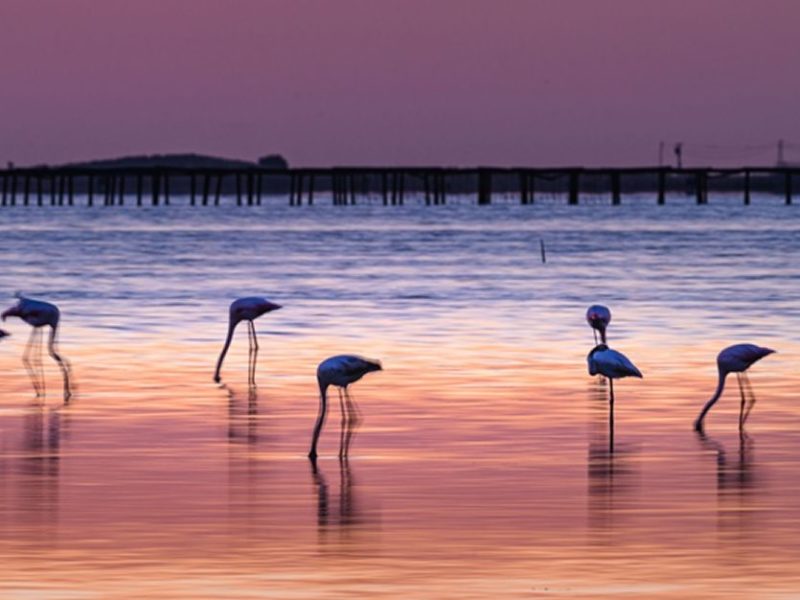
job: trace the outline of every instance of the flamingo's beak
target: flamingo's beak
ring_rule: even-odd
[[[0,317],[4,322],[8,316],[19,316],[19,311],[17,306],[14,306],[4,311]]]
[[[267,310],[268,312],[280,309],[282,308],[282,305],[277,304],[269,302],[267,304]]]
[[[10,336],[10,333],[4,330],[0,329],[0,339],[4,337]]]

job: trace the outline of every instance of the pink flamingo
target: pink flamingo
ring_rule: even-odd
[[[713,396],[704,406],[694,424],[694,429],[699,432],[703,432],[703,422],[706,415],[711,408],[718,400],[722,394],[728,373],[736,373],[740,391],[741,399],[739,419],[739,429],[742,430],[756,399],[752,398],[747,410],[745,410],[745,395],[743,387],[743,380],[749,385],[745,372],[752,365],[764,357],[775,352],[774,350],[752,344],[736,344],[723,349],[718,355],[717,359],[718,371],[718,386]]]
[[[218,383],[221,381],[220,372],[224,359],[231,343],[235,329],[239,322],[248,321],[249,348],[251,363],[249,375],[249,384],[255,384],[255,360],[259,346],[253,321],[265,313],[280,309],[282,307],[260,297],[248,297],[235,300],[229,307],[229,326],[226,340],[218,360],[213,380]]]
[[[16,305],[8,309],[0,315],[4,322],[7,317],[14,316],[18,317],[33,327],[30,338],[23,355],[23,361],[30,372],[33,372],[30,363],[31,353],[37,348],[41,348],[41,338],[42,328],[48,325],[51,329],[48,344],[49,355],[59,364],[63,374],[65,400],[71,396],[69,380],[70,365],[56,350],[57,333],[60,319],[60,312],[57,306],[47,302],[26,298],[19,294],[17,294],[18,301]],[[37,396],[44,394],[44,386],[40,387],[38,382],[34,378],[34,386]]]
[[[317,378],[320,391],[320,405],[318,417],[314,428],[311,447],[308,457],[312,461],[316,461],[317,455],[317,444],[325,419],[327,408],[327,388],[332,385],[340,388],[339,393],[340,404],[342,415],[342,430],[340,440],[339,458],[343,459],[347,456],[354,426],[358,423],[358,411],[348,392],[348,386],[357,381],[369,372],[383,370],[380,362],[353,355],[336,355],[321,362],[317,370]]]
[[[599,344],[591,350],[587,358],[589,375],[601,374],[608,378],[610,391],[609,398],[609,447],[613,452],[614,426],[614,393],[613,380],[617,378],[632,377],[643,378],[641,372],[626,356],[604,344]]]

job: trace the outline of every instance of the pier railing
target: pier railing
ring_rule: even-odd
[[[616,168],[438,167],[349,167],[270,169],[258,167],[227,169],[173,167],[129,167],[121,168],[37,167],[0,170],[1,206],[71,206],[76,204],[113,206],[128,204],[156,206],[168,205],[178,197],[194,206],[220,205],[224,197],[239,206],[261,205],[265,196],[287,196],[290,206],[311,205],[324,193],[336,205],[353,205],[363,196],[378,197],[384,205],[402,205],[412,193],[429,205],[445,204],[449,195],[473,195],[478,205],[489,205],[497,194],[512,195],[522,204],[533,204],[541,194],[564,194],[567,204],[578,205],[583,194],[607,195],[611,204],[621,204],[624,194],[651,193],[658,204],[665,204],[668,192],[694,196],[697,204],[707,204],[709,190],[740,194],[744,204],[749,204],[753,192],[779,194],[787,205],[793,202],[794,178],[800,175],[800,167],[683,168],[657,167]]]

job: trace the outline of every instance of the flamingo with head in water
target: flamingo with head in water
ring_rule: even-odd
[[[347,457],[352,434],[352,429],[358,422],[357,410],[348,392],[348,386],[357,381],[369,372],[383,370],[380,362],[353,355],[339,355],[328,358],[319,364],[317,371],[317,378],[320,391],[320,405],[318,417],[314,428],[311,447],[308,457],[314,462],[317,457],[317,444],[325,419],[327,408],[327,390],[331,385],[340,388],[340,405],[342,413],[342,434],[339,454],[340,460]]]
[[[249,345],[250,349],[251,367],[249,375],[249,383],[254,385],[255,369],[255,356],[258,350],[258,345],[255,328],[253,322],[257,318],[264,314],[281,308],[281,306],[273,303],[261,297],[248,297],[235,300],[229,307],[229,323],[227,337],[218,360],[213,380],[218,383],[221,381],[220,373],[223,362],[231,343],[236,326],[242,321],[248,321]]]
[[[591,305],[587,311],[586,315],[586,319],[588,323],[593,330],[594,339],[596,344],[598,343],[597,334],[600,333],[600,343],[607,344],[606,335],[606,330],[611,320],[611,315],[610,311],[606,306],[600,305]]]
[[[70,371],[69,363],[56,351],[57,334],[60,318],[60,311],[56,305],[43,301],[31,299],[18,294],[18,301],[16,305],[8,309],[0,315],[4,322],[7,317],[15,316],[20,318],[33,327],[30,338],[23,355],[23,361],[26,366],[30,365],[30,356],[34,348],[40,348],[42,328],[49,326],[50,330],[48,345],[49,354],[59,365],[63,374],[65,399],[69,398],[71,394],[69,377]],[[44,393],[44,388],[40,388],[38,383],[34,379],[34,386],[37,396]]]
[[[741,399],[739,419],[739,429],[742,430],[745,423],[755,401],[754,397],[745,411],[745,395],[743,387],[743,381],[747,381],[745,371],[756,362],[762,358],[775,352],[774,350],[752,344],[736,344],[723,349],[717,357],[718,373],[718,386],[713,396],[704,406],[694,424],[695,431],[703,432],[703,422],[706,415],[711,408],[718,400],[723,392],[726,378],[729,373],[736,373],[739,385]]]

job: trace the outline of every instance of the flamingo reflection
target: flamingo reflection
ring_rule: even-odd
[[[733,528],[738,529],[755,515],[753,496],[757,488],[757,482],[753,440],[744,432],[739,433],[736,453],[732,456],[721,442],[700,431],[697,432],[698,440],[704,449],[714,454],[716,465],[716,484],[718,503],[718,528],[723,529]]]
[[[71,396],[70,379],[70,363],[57,352],[57,337],[60,318],[60,312],[57,306],[47,302],[31,299],[17,294],[18,302],[0,315],[3,321],[10,316],[18,317],[28,324],[32,326],[31,335],[23,355],[23,362],[31,377],[36,395],[42,397],[45,393],[45,387],[43,365],[41,360],[42,348],[42,332],[44,327],[50,327],[50,333],[48,343],[48,351],[50,355],[58,364],[63,374],[64,390],[64,396],[66,400]]]
[[[244,442],[248,444],[254,444],[258,442],[258,400],[257,387],[253,385],[248,386],[247,398],[244,402],[231,387],[224,384],[222,386],[228,393],[228,441],[233,442]]]
[[[369,522],[358,501],[357,487],[349,459],[343,458],[338,461],[339,469],[339,480],[338,497],[332,504],[330,494],[330,486],[323,471],[316,461],[310,461],[312,479],[317,501],[317,523],[320,534],[323,538],[331,528],[336,527],[343,531],[352,526],[362,525]]]

